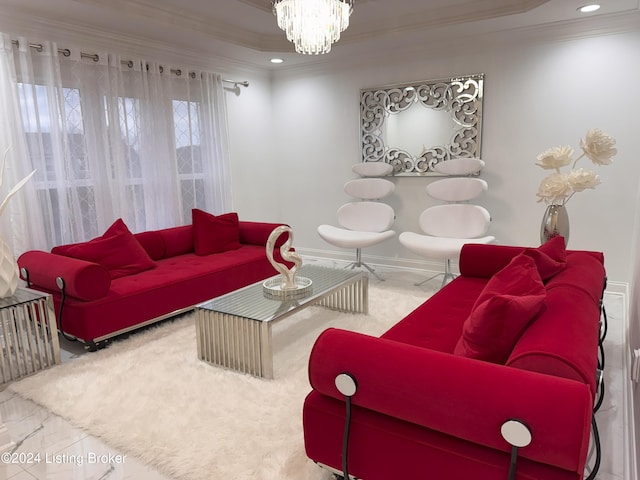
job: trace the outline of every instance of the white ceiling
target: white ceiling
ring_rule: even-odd
[[[176,51],[184,50],[194,54],[216,55],[242,63],[270,69],[269,59],[277,56],[285,59],[285,67],[322,61],[345,60],[422,45],[427,46],[480,34],[486,34],[519,28],[531,28],[559,22],[576,22],[593,17],[603,18],[639,11],[639,0],[599,0],[602,7],[598,12],[587,15],[577,13],[577,8],[589,0],[356,0],[350,26],[330,53],[323,58],[296,54],[282,31],[277,26],[269,0],[120,0],[1,0],[0,14],[29,19],[29,25],[53,25],[61,29],[89,33],[97,37],[116,37],[129,40],[138,39],[142,42],[166,44]]]

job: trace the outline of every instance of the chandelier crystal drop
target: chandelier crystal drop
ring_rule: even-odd
[[[278,27],[285,31],[288,40],[294,43],[296,52],[315,55],[328,53],[331,49],[332,44],[339,40],[341,34],[349,25],[349,18],[353,8],[353,0],[273,0],[273,10],[277,17]]]

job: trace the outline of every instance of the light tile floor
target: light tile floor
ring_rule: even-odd
[[[38,462],[34,459],[16,464],[0,462],[0,480],[72,480],[172,480],[150,466],[115,449],[34,403],[7,391],[0,391],[0,413],[11,438],[15,445],[10,452],[20,460],[28,460],[27,456],[41,455]],[[596,480],[633,480],[624,478],[624,455],[622,401],[623,328],[624,298],[621,294],[606,293],[605,304],[609,320],[609,327],[605,346],[607,362],[605,372],[606,395],[597,416],[603,452],[602,462]],[[409,288],[416,288],[413,283],[421,279],[416,273],[381,269],[381,273],[393,284],[403,283]],[[70,361],[86,352],[75,344],[61,340],[63,361]],[[436,278],[429,283],[436,288],[440,279]],[[377,285],[385,285],[371,277]]]

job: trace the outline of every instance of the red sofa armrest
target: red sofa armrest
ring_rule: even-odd
[[[334,383],[336,375],[349,372],[356,380],[358,388],[352,399],[353,405],[368,409],[478,444],[507,452],[511,449],[500,433],[501,424],[510,419],[519,419],[531,428],[533,439],[530,445],[520,449],[519,455],[575,472],[584,470],[588,450],[593,404],[589,387],[583,383],[549,375],[526,371],[339,329],[328,329],[319,336],[313,348],[309,363],[309,376],[312,387],[321,394],[343,400]]]
[[[461,251],[459,263],[459,267],[461,275],[467,277],[472,277],[489,278],[506,266],[517,255],[525,251],[525,247],[488,244],[465,244]]]
[[[55,281],[58,277],[62,277],[65,283],[65,294],[81,300],[90,301],[103,297],[108,293],[111,283],[110,274],[106,268],[95,263],[42,251],[28,251],[21,255],[17,262],[20,268],[26,268],[30,282],[34,288],[41,289],[50,292],[60,291]]]
[[[272,231],[277,227],[284,224],[259,222],[241,221],[239,222],[240,230],[240,243],[245,244],[266,246],[268,238]],[[289,235],[281,235],[275,245],[277,247],[281,246],[287,239]]]

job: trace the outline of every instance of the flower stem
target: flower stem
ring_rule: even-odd
[[[574,162],[572,166],[572,169],[574,169],[578,161],[585,156],[585,155],[584,151]]]
[[[566,199],[564,199],[562,204],[563,206],[567,204],[568,202],[576,192],[572,192]]]

